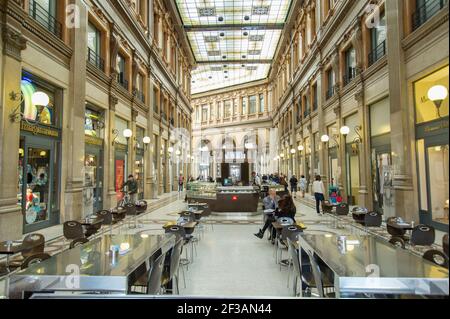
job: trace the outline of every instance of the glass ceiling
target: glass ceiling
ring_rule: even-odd
[[[270,66],[278,45],[285,22],[291,6],[291,0],[176,0],[178,10],[182,20],[191,47],[198,66],[192,72],[192,94],[263,79],[267,77],[270,70]]]

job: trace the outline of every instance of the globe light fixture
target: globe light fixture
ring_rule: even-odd
[[[435,105],[437,109],[437,114],[439,118],[441,117],[440,112],[440,108],[443,102],[447,97],[448,95],[448,91],[446,87],[442,85],[436,85],[432,87],[431,87],[428,92],[428,97]]]
[[[132,137],[133,135],[133,133],[131,129],[125,129],[123,132],[123,136],[128,139]]]
[[[174,148],[173,147],[169,147],[168,150],[169,153],[173,153],[174,152]]]
[[[181,155],[181,151],[179,150],[177,150],[176,153],[177,156]]]
[[[291,151],[291,154],[295,154],[296,152],[296,150],[295,149],[291,149],[290,153]]]
[[[325,134],[326,135],[322,135],[321,138],[321,140],[324,144],[325,143],[329,142],[330,138],[329,136]]]
[[[304,149],[304,146],[303,145],[299,145],[298,148],[298,149],[301,153]]]
[[[150,137],[146,136],[143,138],[143,142],[146,146],[147,145],[151,143],[151,141]]]
[[[32,104],[36,106],[48,106],[48,105],[50,102],[49,96],[46,93],[42,92],[34,92],[32,96]]]
[[[342,135],[347,136],[350,132],[350,128],[347,126],[343,126],[342,128],[341,126],[340,132]]]
[[[286,156],[282,153],[278,156],[280,156],[280,158],[284,158]]]

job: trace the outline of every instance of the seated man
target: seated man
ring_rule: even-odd
[[[272,210],[275,212],[278,208],[278,204],[280,200],[280,197],[276,195],[276,190],[274,189],[270,189],[269,191],[269,195],[263,199],[263,203],[265,211],[266,210]],[[271,223],[275,221],[275,217],[272,215],[268,216],[268,217],[262,230],[258,230],[260,231],[254,235],[262,239],[266,230],[271,224]]]

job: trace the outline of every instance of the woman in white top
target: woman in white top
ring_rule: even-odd
[[[325,200],[324,194],[325,192],[324,186],[322,181],[321,180],[321,176],[319,175],[317,175],[315,180],[313,183],[312,187],[316,202],[316,210],[319,215],[320,215],[320,206],[321,202]]]
[[[304,175],[301,175],[301,177],[299,181],[299,185],[302,197],[303,198],[305,198],[305,196],[307,185],[307,181]]]

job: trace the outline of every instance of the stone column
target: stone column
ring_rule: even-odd
[[[69,220],[81,220],[83,209],[84,164],[85,148],[85,136],[84,132],[85,118],[86,74],[86,56],[87,38],[86,34],[87,24],[87,9],[82,0],[74,0],[73,3],[79,7],[80,27],[71,29],[72,34],[71,39],[73,51],[70,70],[78,70],[70,73],[70,85],[68,93],[68,106],[69,110],[64,113],[64,117],[63,140],[62,144],[63,152],[63,157],[66,161],[67,168],[66,173],[66,181],[64,199],[64,209],[61,218],[61,222]]]
[[[389,49],[387,55],[388,62],[389,86],[389,93],[391,117],[391,145],[392,163],[394,171],[392,184],[393,190],[393,199],[396,215],[407,220],[414,220],[418,222],[419,217],[417,213],[418,201],[415,193],[413,187],[412,177],[413,173],[412,164],[415,160],[415,155],[412,148],[414,135],[414,115],[408,104],[407,82],[405,56],[402,45],[404,23],[403,18],[406,17],[403,11],[403,1],[399,0],[385,1],[387,23],[390,27],[387,37],[387,46]]]
[[[17,205],[18,181],[19,177],[17,168],[20,139],[20,116],[13,120],[10,117],[13,111],[20,105],[21,79],[22,66],[21,51],[26,49],[26,40],[18,30],[9,25],[3,24],[3,20],[1,26],[0,59],[0,74],[5,75],[0,78],[0,191],[0,241],[9,240],[17,240],[21,239],[23,232],[23,217],[21,207]],[[16,96],[10,96],[11,91],[19,95]]]
[[[321,140],[321,135],[328,134],[326,124],[325,126],[324,112],[322,108],[322,101],[325,95],[324,91],[324,87],[322,85],[324,77],[324,70],[322,65],[320,63],[319,68],[319,75],[317,78],[316,87],[317,103],[317,107],[319,127],[319,138],[321,146],[319,152],[319,167],[323,182],[324,182],[325,189],[328,189],[329,183],[329,175],[328,169],[329,165],[328,160],[329,158],[328,153],[328,149],[329,143],[323,143]],[[328,197],[328,192],[326,192],[325,196]],[[329,138],[332,139],[332,137]]]
[[[110,128],[108,132],[109,138],[109,144],[107,149],[109,149],[108,160],[108,165],[109,169],[107,173],[108,173],[108,184],[107,203],[109,203],[109,207],[113,207],[117,205],[116,193],[115,188],[115,148],[113,142],[115,138],[115,134],[113,132],[115,129],[115,109],[118,102],[118,98],[114,94],[110,93],[109,102],[109,109],[108,113],[109,115],[109,124],[106,126]]]
[[[147,114],[147,136],[151,138],[151,143],[147,147],[145,154],[145,186],[144,197],[147,199],[152,199],[156,197],[154,176],[153,157],[153,147],[156,141],[155,142],[153,135],[153,101],[152,97],[153,93],[153,82],[151,79],[150,74],[152,71],[149,67],[148,71],[147,84],[147,96],[150,98],[147,98],[148,113]]]
[[[130,138],[128,142],[129,162],[129,174],[131,174],[135,175],[136,161],[136,149],[137,137],[136,135],[137,131],[137,127],[136,122],[138,114],[138,111],[132,108],[131,111],[131,118],[130,129],[132,130],[133,134],[131,138]]]
[[[156,182],[158,189],[158,195],[162,195],[163,191],[163,175],[161,174],[162,160],[161,162],[162,156],[162,148],[161,150],[162,144],[162,139],[161,135],[162,133],[162,129],[160,126],[159,135],[157,135],[157,142],[155,146],[155,150],[158,154],[157,159],[157,177]]]

